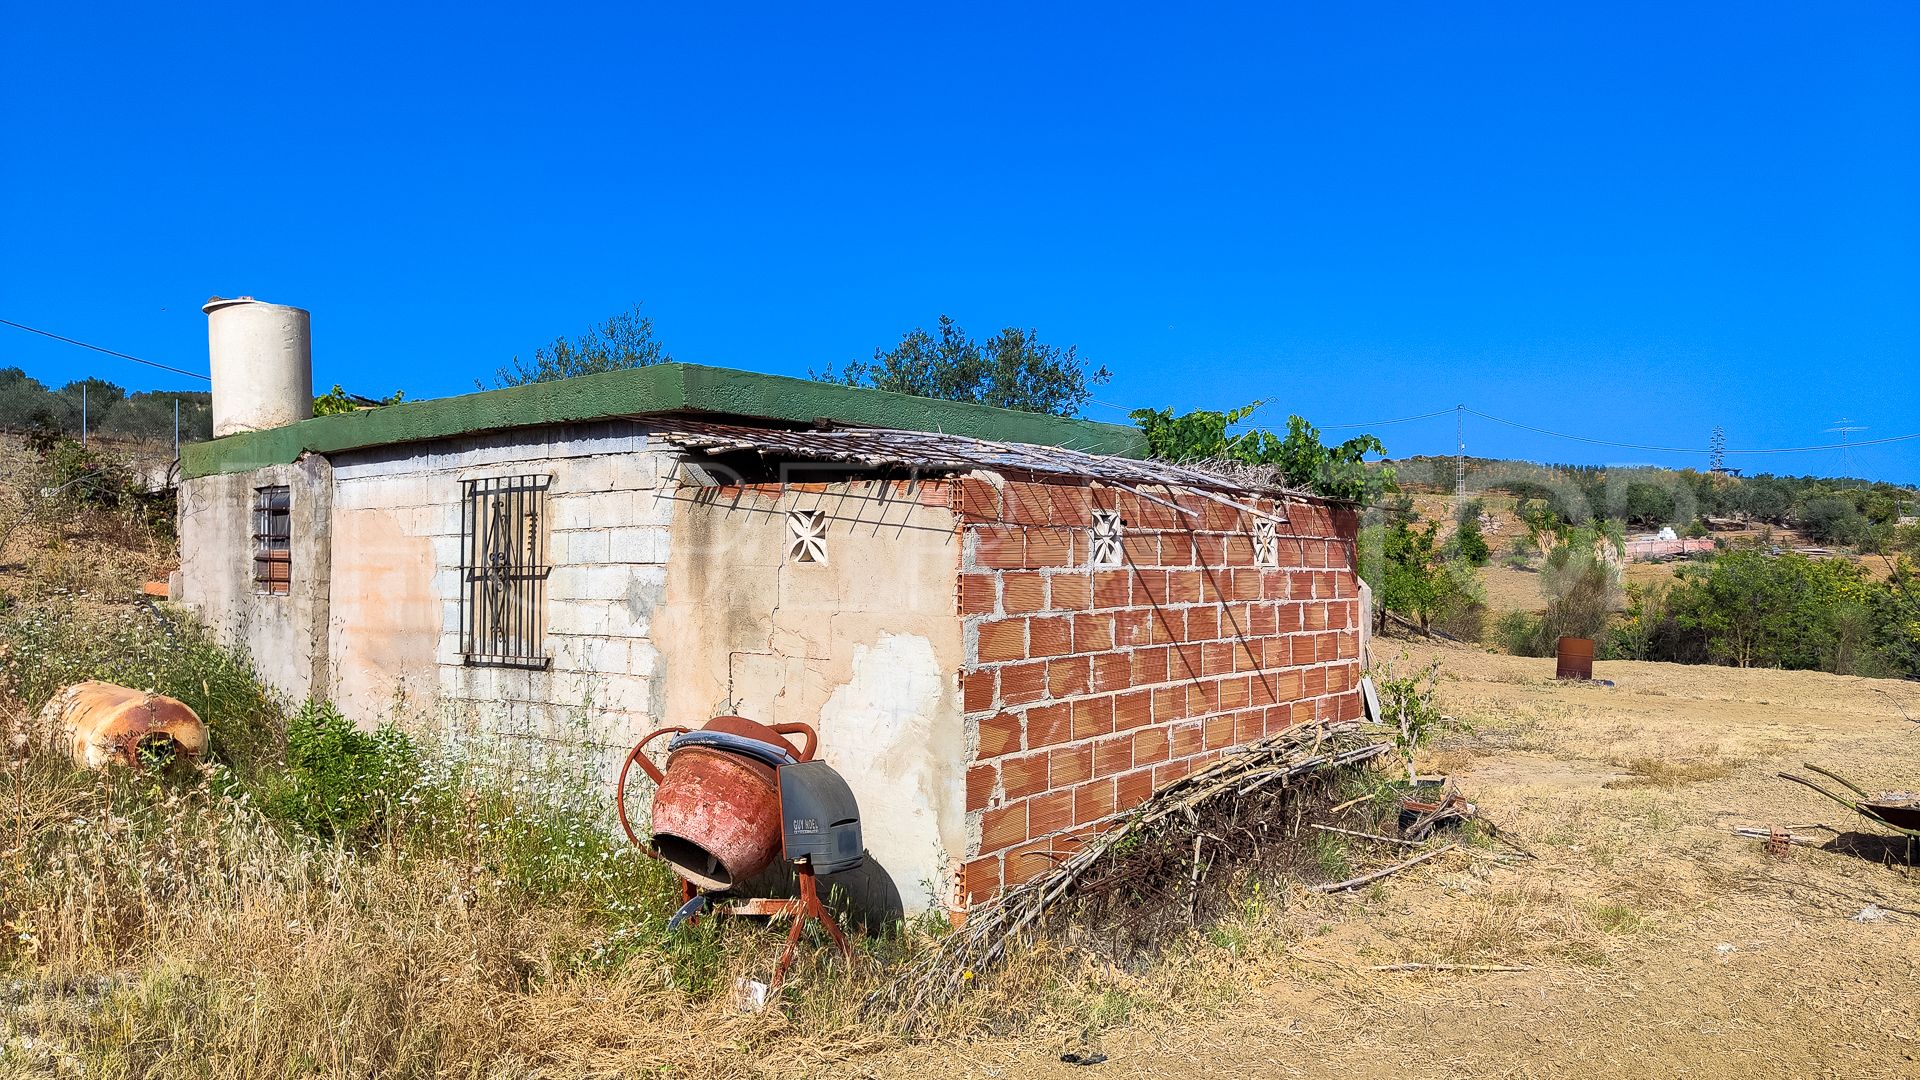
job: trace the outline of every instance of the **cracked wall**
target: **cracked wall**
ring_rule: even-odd
[[[715,715],[734,713],[767,724],[805,722],[819,728],[822,757],[846,777],[860,803],[869,867],[831,880],[869,911],[910,914],[951,903],[957,859],[965,849],[964,749],[958,678],[964,653],[953,605],[958,543],[947,483],[878,481],[678,489],[664,602],[655,619],[654,638],[673,677],[666,687],[666,712],[672,723],[694,726]],[[807,563],[790,558],[787,512],[819,509],[826,517],[826,563]]]

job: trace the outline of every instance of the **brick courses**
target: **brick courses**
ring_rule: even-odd
[[[956,605],[966,629],[968,656],[961,678],[971,759],[965,776],[970,845],[956,885],[962,904],[975,903],[1029,878],[1102,824],[1227,750],[1301,722],[1359,717],[1360,601],[1352,557],[1356,523],[1352,511],[1308,499],[1256,503],[1264,512],[1282,511],[1276,567],[1256,566],[1252,516],[1197,495],[1148,491],[1191,512],[1184,514],[1126,492],[1071,482],[996,481],[974,476],[951,484],[962,542]],[[1091,520],[1095,509],[1121,514],[1123,565],[1092,567]]]

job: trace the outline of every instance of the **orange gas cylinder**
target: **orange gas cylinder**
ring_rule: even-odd
[[[620,774],[618,807],[621,823],[629,837],[666,861],[676,874],[700,889],[721,892],[758,874],[779,856],[782,846],[778,765],[811,760],[818,740],[814,728],[804,724],[765,726],[738,716],[720,716],[698,730],[668,728],[648,734],[628,754]],[[651,815],[651,844],[642,844],[627,820],[623,798],[628,768],[637,763],[657,784]],[[673,734],[664,772],[643,754],[644,747],[657,737]],[[804,747],[796,748],[783,735],[804,735]]]

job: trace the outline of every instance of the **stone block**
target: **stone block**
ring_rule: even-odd
[[[623,526],[613,528],[604,533],[608,548],[607,561],[623,563],[646,564],[664,563],[667,546],[666,528],[655,526]]]

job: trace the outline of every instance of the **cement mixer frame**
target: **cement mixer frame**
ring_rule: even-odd
[[[643,736],[625,755],[616,783],[616,814],[624,834],[643,852],[666,863],[681,880],[683,901],[669,927],[699,916],[714,894],[727,892],[766,869],[784,849],[779,769],[785,764],[812,764],[819,743],[817,731],[804,722],[769,726],[736,716],[719,716],[698,730],[674,725]],[[818,920],[851,965],[854,951],[820,899],[811,858],[790,858],[798,879],[798,898],[745,898],[712,908],[716,913],[792,919],[788,939],[768,987],[777,992],[794,960],[807,918]],[[656,823],[664,799],[673,820],[671,833],[655,828],[647,841],[635,831],[626,807],[627,783],[635,764],[654,782]],[[645,755],[646,746],[662,736],[673,736],[665,770]],[[786,741],[786,735],[804,735],[803,748]],[[659,844],[663,836],[672,842],[664,852]],[[675,762],[683,766],[676,780]]]

